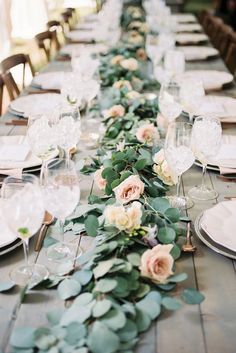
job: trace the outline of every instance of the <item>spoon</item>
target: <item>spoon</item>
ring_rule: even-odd
[[[38,252],[41,250],[42,244],[46,235],[49,225],[53,223],[54,219],[54,218],[51,214],[46,211],[45,214],[44,218],[43,223],[40,230],[39,235],[38,235],[34,250]]]
[[[187,224],[187,233],[186,242],[187,243],[183,244],[182,249],[184,252],[195,252],[196,248],[197,247],[192,245],[190,231],[191,222],[190,220]]]

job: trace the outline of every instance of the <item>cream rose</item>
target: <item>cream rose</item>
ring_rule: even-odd
[[[177,182],[177,176],[174,175],[167,162],[165,159],[164,150],[162,149],[154,155],[153,158],[154,163],[153,170],[163,182],[165,184],[171,186],[175,185]]]
[[[128,89],[130,92],[132,89],[132,87],[129,81],[125,80],[118,80],[120,81],[116,81],[113,85],[114,88],[118,89],[122,89],[124,87]]]
[[[111,117],[115,118],[117,117],[124,116],[125,114],[125,108],[121,105],[115,105],[111,107],[111,108],[104,111],[103,110],[103,115],[105,118],[109,118]]]
[[[101,168],[97,170],[94,174],[94,180],[96,184],[100,190],[104,190],[106,186],[107,182],[106,181],[102,176],[102,173],[104,169],[102,166]]]
[[[162,245],[158,244],[150,250],[144,252],[141,258],[141,264],[140,266],[141,276],[149,278],[156,283],[165,283],[168,277],[173,274],[172,269],[174,262],[173,257],[169,254],[174,245]]]
[[[134,100],[140,97],[140,93],[136,91],[132,90],[133,91],[128,92],[126,95],[127,98],[131,100]]]
[[[166,119],[163,115],[162,116],[159,112],[156,119],[157,125],[164,134],[167,132],[168,126],[169,123],[167,117]]]
[[[120,62],[125,58],[121,55],[117,55],[113,57],[110,62],[111,62],[112,65],[116,65],[120,64]]]
[[[125,59],[120,62],[121,67],[122,67],[127,70],[130,71],[136,71],[138,68],[138,61],[136,59],[132,58],[128,59]]]
[[[149,145],[152,145],[155,140],[157,141],[161,138],[157,129],[154,125],[150,123],[151,124],[147,124],[140,126],[136,132],[136,137],[139,142],[145,143]]]
[[[141,48],[139,48],[136,52],[136,56],[138,60],[145,61],[147,60],[147,55],[145,50]]]
[[[131,175],[116,187],[112,190],[114,191],[117,202],[124,204],[136,199],[139,199],[141,195],[144,191],[144,184],[140,179],[138,175]]]
[[[108,224],[113,225],[120,230],[123,230],[129,233],[136,229],[140,228],[142,213],[141,208],[141,204],[138,202],[133,202],[131,206],[126,209],[122,206],[118,206],[110,205],[112,206],[107,206],[104,212],[104,216],[106,221]]]

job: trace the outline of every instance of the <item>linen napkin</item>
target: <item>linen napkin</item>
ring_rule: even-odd
[[[13,161],[20,162],[24,161],[29,153],[30,149],[28,145],[26,144],[20,144],[22,145],[16,144],[8,144],[10,145],[2,144],[4,145],[0,145],[0,161]]]

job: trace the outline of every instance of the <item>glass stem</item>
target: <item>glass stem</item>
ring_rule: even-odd
[[[40,184],[42,187],[43,183],[45,176],[46,166],[46,162],[43,158],[42,161],[42,163],[40,173]]]
[[[70,156],[71,158],[70,153],[70,149],[66,149],[65,151],[66,161],[66,167],[69,168],[70,160]]]
[[[178,197],[180,197],[180,187],[181,175],[179,175],[178,178],[177,182],[176,195]]]
[[[60,240],[63,245],[64,243],[64,220],[59,220],[60,234]]]
[[[25,239],[27,240],[23,240],[24,257],[25,259],[25,266],[28,267],[29,265],[28,257],[29,249],[29,239]]]
[[[206,188],[205,179],[206,173],[206,169],[207,165],[203,165],[202,168],[202,177],[201,190],[205,190]]]

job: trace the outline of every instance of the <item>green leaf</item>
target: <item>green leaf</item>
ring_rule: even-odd
[[[161,310],[160,305],[156,302],[154,300],[147,298],[145,298],[143,299],[137,303],[136,302],[136,307],[140,310],[144,312],[153,320],[160,314]]]
[[[105,314],[110,310],[112,304],[111,301],[107,300],[108,299],[104,299],[100,301],[97,301],[94,307],[93,308],[92,313],[95,318],[97,318],[104,315]]]
[[[125,325],[126,321],[126,317],[122,311],[118,309],[111,309],[110,311],[103,316],[100,320],[105,324],[111,329],[115,331],[122,328]]]
[[[86,233],[90,236],[96,237],[98,229],[99,225],[99,223],[97,217],[93,215],[89,215],[86,219],[84,225],[85,223],[85,227]]]
[[[36,347],[43,350],[47,350],[56,343],[57,340],[55,336],[51,334],[51,331],[47,328],[42,327],[42,328],[37,329],[34,334],[34,342]]]
[[[43,247],[47,248],[50,247],[50,246],[55,244],[58,243],[58,242],[59,241],[54,238],[48,235],[47,234],[47,238],[46,236],[43,243]]]
[[[140,159],[134,164],[134,168],[137,170],[141,170],[145,168],[143,167],[145,167],[147,162],[146,159]]]
[[[112,267],[114,263],[115,262],[111,259],[112,260],[102,261],[98,263],[98,264],[93,270],[94,275],[95,279],[102,277],[107,273],[109,272],[109,271]]]
[[[138,332],[137,327],[134,322],[129,319],[127,319],[124,327],[118,331],[117,332],[122,342],[127,342],[135,338],[136,337]]]
[[[182,300],[186,303],[189,304],[200,304],[205,298],[203,294],[202,294],[198,291],[192,288],[188,288],[190,289],[184,289],[181,295]]]
[[[91,331],[88,337],[87,343],[90,351],[93,353],[112,353],[118,351],[118,350],[120,343],[119,337],[102,323],[98,321],[96,321],[93,326]]]
[[[172,243],[175,239],[176,235],[175,231],[172,228],[168,227],[163,227],[159,229],[157,236],[159,241],[164,244],[168,244]]]
[[[9,280],[10,281],[0,282],[0,292],[4,292],[9,290],[13,288],[15,285],[15,283],[14,282]]]
[[[101,280],[97,282],[95,289],[95,290],[100,292],[102,293],[106,293],[112,291],[117,285],[117,281],[113,279],[101,279]]]
[[[79,282],[74,279],[65,278],[59,285],[58,288],[59,297],[64,300],[65,300],[71,297],[75,296],[80,293],[81,289],[81,286]]]
[[[137,298],[141,298],[145,296],[150,290],[150,286],[144,283],[139,283],[139,285],[138,289],[134,291],[134,296]]]
[[[80,307],[76,305],[72,305],[69,309],[66,310],[62,317],[60,321],[60,325],[65,326],[67,326],[73,322],[77,322],[82,323],[87,320],[90,316],[91,314],[91,310],[87,307]]]
[[[131,253],[127,255],[127,258],[130,263],[134,266],[139,267],[141,262],[141,258],[139,254],[137,253]]]
[[[22,348],[30,348],[34,347],[34,337],[35,329],[30,327],[27,327],[23,328],[17,328],[12,334],[10,340],[10,344],[15,347]]]
[[[93,301],[93,295],[91,293],[87,292],[86,292],[84,293],[83,293],[76,297],[76,299],[74,301],[74,305],[83,306],[81,307],[85,306]]]
[[[162,300],[162,305],[168,310],[176,310],[180,309],[182,305],[181,302],[174,298],[168,297],[164,297]]]
[[[175,223],[179,221],[180,215],[180,210],[176,208],[170,208],[165,211],[165,215],[171,222]]]
[[[170,252],[170,253],[174,259],[175,260],[179,258],[181,254],[181,250],[179,246],[178,245],[174,243],[173,246],[173,247]]]
[[[180,274],[169,277],[168,280],[170,282],[178,283],[183,281],[187,279],[188,275],[185,273],[180,273]]]
[[[157,291],[151,291],[146,295],[145,299],[150,299],[158,303],[159,304],[161,304],[162,300],[162,298],[161,294]]]
[[[67,326],[67,333],[65,337],[65,341],[69,343],[70,345],[74,345],[80,340],[86,336],[87,330],[84,324],[81,324],[77,322],[73,322]]]
[[[157,198],[152,198],[148,200],[148,202],[156,211],[161,213],[165,213],[166,210],[170,208],[170,206],[169,201],[165,198],[159,197],[155,197]]]
[[[60,309],[56,308],[58,309],[54,309],[48,312],[47,311],[46,317],[47,315],[47,320],[53,325],[57,325],[59,323],[64,312],[64,309]]]
[[[113,189],[119,185],[120,183],[120,179],[115,179],[111,184],[111,188]]]
[[[80,271],[76,271],[73,275],[72,278],[79,282],[82,286],[83,286],[90,282],[90,281],[93,276],[93,272],[90,270],[78,270]]]
[[[147,314],[143,311],[142,311],[137,308],[136,311],[136,324],[139,332],[143,332],[147,330],[150,327],[151,323],[151,319],[148,314]]]

